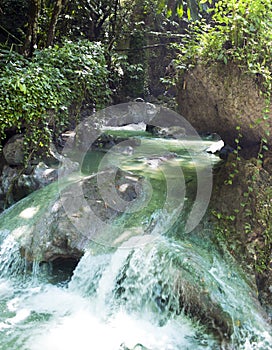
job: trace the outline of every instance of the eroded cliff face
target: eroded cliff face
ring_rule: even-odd
[[[258,152],[260,140],[265,135],[265,131],[272,127],[272,112],[269,119],[263,120],[265,101],[260,91],[260,82],[235,65],[226,65],[217,63],[210,66],[199,65],[181,77],[178,87],[178,103],[179,113],[185,117],[199,132],[215,132],[219,134],[225,142],[233,146],[238,135],[237,126],[241,127],[239,131],[242,135],[240,142],[245,152],[253,154]],[[272,144],[272,134],[268,138],[269,144]]]
[[[249,269],[255,276],[261,302],[272,318],[272,229],[271,225],[272,207],[272,152],[268,150],[264,152],[260,162],[255,158],[260,150],[260,142],[263,137],[267,138],[268,146],[272,146],[272,135],[267,135],[267,130],[272,130],[272,109],[266,113],[267,117],[264,119],[265,98],[261,92],[261,83],[238,67],[230,64],[226,65],[217,63],[210,66],[199,65],[182,76],[179,83],[177,101],[180,114],[186,118],[198,132],[214,132],[219,134],[225,142],[233,147],[237,146],[235,140],[240,132],[239,143],[240,147],[238,160],[236,155],[230,155],[228,161],[215,170],[213,192],[210,204],[210,214],[215,227],[215,234],[216,240],[222,243],[222,247],[227,246],[228,250],[242,265],[245,269]]]
[[[272,213],[272,176],[265,168],[260,166],[256,159],[245,160],[242,157],[238,162],[235,155],[230,155],[228,161],[215,171],[214,177],[213,192],[210,204],[210,217],[214,224],[214,236],[216,241],[223,247],[227,247],[228,251],[235,257],[244,269],[255,275],[260,301],[272,319],[272,225],[271,221]]]

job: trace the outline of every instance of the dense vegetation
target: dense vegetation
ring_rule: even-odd
[[[83,105],[88,105],[91,109],[98,109],[109,103],[110,94],[123,94],[133,97],[142,96],[148,92],[148,68],[147,63],[148,33],[154,30],[164,32],[179,25],[183,2],[170,2],[154,0],[116,1],[102,0],[98,1],[84,0],[69,1],[65,0],[52,1],[30,0],[2,0],[0,11],[0,87],[3,92],[0,97],[0,141],[2,145],[12,133],[24,133],[27,155],[37,152],[41,148],[47,149],[51,138],[56,138],[70,123],[74,126],[75,120]]]
[[[215,3],[215,6],[208,10],[211,15],[209,20],[202,19],[193,23],[190,27],[187,36],[183,41],[179,48],[181,52],[179,59],[182,68],[186,69],[191,67],[198,62],[211,63],[221,61],[225,63],[232,62],[245,68],[251,73],[259,76],[264,84],[266,92],[270,92],[271,88],[272,40],[272,25],[271,21],[272,9],[271,1],[267,0],[255,0],[257,1],[243,0],[233,1],[220,0]],[[202,0],[201,2],[207,2]]]
[[[198,64],[211,65],[218,62],[223,66],[234,64],[253,76],[266,102],[261,122],[266,122],[269,118],[272,81],[272,0],[83,0],[2,0],[0,7],[0,147],[14,133],[24,133],[27,158],[39,151],[46,151],[51,139],[57,138],[60,132],[75,125],[83,106],[88,106],[89,110],[99,109],[108,104],[140,96],[157,95],[161,92],[158,78],[163,77],[167,65],[176,57],[174,74],[164,80],[178,82],[182,74]],[[252,245],[255,271],[268,270],[272,243],[272,231],[268,219],[271,212],[271,191],[265,188],[259,191],[259,200],[255,203],[258,187],[253,186],[257,179],[252,176],[243,195],[247,200],[244,205],[248,211],[242,221],[245,235],[259,225],[264,228],[262,245]],[[215,214],[219,222],[218,237],[229,243],[229,249],[235,250],[239,242],[240,233],[230,229],[239,211],[225,216],[218,210]],[[268,151],[268,138],[270,131],[268,126],[262,138],[257,166],[261,167],[264,153]],[[239,176],[237,163],[232,162],[233,173],[228,174],[227,184],[232,186],[233,178]],[[240,162],[239,151],[239,136],[237,140],[236,162]],[[257,212],[249,208],[257,206]]]
[[[101,45],[87,41],[81,41],[76,44],[66,41],[60,46],[56,45],[42,50],[36,50],[31,60],[26,59],[22,56],[12,52],[2,50],[0,86],[5,93],[0,95],[0,137],[3,141],[6,136],[5,131],[11,129],[15,132],[23,132],[28,153],[37,151],[41,148],[48,148],[51,137],[57,137],[59,132],[63,130],[71,120],[76,117],[83,100],[92,104],[97,108],[103,107],[107,101],[109,96],[108,81],[107,83],[108,73],[103,50]]]

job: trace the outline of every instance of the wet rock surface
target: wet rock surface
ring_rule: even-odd
[[[148,124],[146,128],[146,130],[155,136],[166,138],[181,139],[185,137],[186,135],[186,131],[184,127],[176,126],[162,127],[150,125]]]
[[[56,191],[54,195],[50,197],[46,196],[47,187],[35,193],[35,196],[40,196],[47,201],[41,212],[39,206],[32,202],[30,197],[26,198],[30,203],[20,211],[20,203],[18,203],[18,216],[23,217],[29,213],[33,212],[34,222],[24,236],[20,243],[20,251],[27,261],[51,262],[61,258],[75,260],[80,259],[86,249],[92,240],[97,240],[96,234],[103,232],[103,227],[119,216],[120,212],[115,204],[116,195],[124,201],[124,205],[128,207],[133,200],[137,198],[141,191],[141,179],[127,172],[119,171],[115,172],[112,169],[104,172],[108,174],[104,178],[105,182],[98,185],[96,175],[79,178],[66,187],[62,190]],[[115,194],[106,201],[101,193],[101,185],[105,191],[113,190],[112,184],[109,179],[114,179],[114,184]],[[111,244],[111,232],[108,232],[109,236],[107,236],[109,247]]]
[[[141,144],[141,140],[140,139],[132,138],[127,138],[113,135],[105,133],[102,133],[93,143],[91,146],[91,149],[97,151],[106,151],[106,153],[109,149],[113,148],[113,150],[122,152],[125,148],[126,147],[136,147],[140,145]]]
[[[157,116],[162,108],[150,103],[135,102],[131,102],[109,107],[89,116],[85,117],[83,121],[78,126],[76,130],[76,136],[75,140],[71,140],[71,144],[74,143],[79,150],[84,151],[90,150],[93,144],[95,144],[99,138],[104,138],[102,128],[106,129],[108,127],[120,127],[131,124],[138,124],[143,123],[147,124]]]

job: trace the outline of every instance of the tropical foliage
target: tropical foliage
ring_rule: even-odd
[[[77,112],[84,100],[93,104],[93,108],[100,108],[104,106],[109,96],[109,91],[107,83],[108,74],[103,50],[100,44],[84,41],[80,41],[75,44],[68,41],[60,46],[56,45],[51,48],[35,51],[33,58],[29,60],[20,55],[13,52],[2,50],[0,58],[0,87],[3,92],[0,96],[0,141],[5,139],[7,130],[13,130],[19,132],[24,132],[26,144],[28,151],[36,152],[40,148],[47,149],[51,137],[57,137],[58,133],[62,131],[65,126]]]
[[[270,71],[272,60],[272,25],[271,21],[272,9],[271,1],[267,0],[233,0],[229,1],[225,0],[219,0],[208,11],[211,15],[211,20],[202,19],[190,25],[188,32],[181,44],[181,53],[178,60],[185,69],[199,61],[206,63],[221,61],[226,64],[230,61],[247,68],[252,73],[261,75],[266,81],[270,81],[271,75]],[[202,0],[201,3],[206,3],[208,1]]]

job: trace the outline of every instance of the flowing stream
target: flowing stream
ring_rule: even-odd
[[[192,140],[182,141],[149,137],[144,133],[138,132],[136,136],[141,142],[136,151],[126,148],[107,158],[107,164],[117,163],[122,169],[147,178],[152,189],[148,205],[131,212],[125,212],[115,220],[114,225],[121,228],[121,233],[129,231],[132,235],[122,235],[118,249],[97,240],[92,243],[76,266],[51,270],[50,265],[33,262],[31,270],[21,253],[16,236],[16,231],[24,225],[18,213],[26,212],[30,204],[39,204],[39,215],[43,215],[48,203],[59,188],[55,183],[31,195],[3,213],[0,218],[0,350],[126,350],[147,349],[152,350],[239,349],[252,349],[269,350],[272,346],[271,329],[255,297],[256,293],[249,280],[230,257],[222,252],[213,244],[211,228],[204,218],[202,224],[188,234],[185,230],[185,224],[196,197],[197,177],[195,167],[204,168],[209,163],[216,166],[218,158],[203,151],[211,143]],[[90,152],[85,158],[81,171],[87,176],[96,171],[106,157],[104,152]],[[173,181],[177,183],[182,180],[182,184],[176,187],[176,192],[169,195]],[[179,201],[183,195],[183,207],[179,208]],[[140,239],[134,244],[134,234]],[[186,192],[182,186],[186,184]]]

